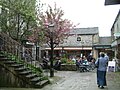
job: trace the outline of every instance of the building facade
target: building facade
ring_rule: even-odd
[[[94,44],[93,47],[96,52],[95,55],[96,53],[96,57],[98,57],[100,52],[102,52],[106,53],[109,57],[110,60],[112,60],[114,56],[114,54],[112,50],[111,43],[111,36],[107,37],[99,37],[99,43]]]
[[[114,51],[114,55],[116,59],[117,58],[119,57],[117,55],[120,50],[120,9],[117,15],[115,20],[111,29],[111,34],[112,42],[111,47],[112,45],[112,50]]]
[[[60,56],[64,55],[63,54],[67,56],[69,58],[73,58],[77,56],[83,57],[81,56],[87,56],[91,54],[95,57],[96,57],[95,51],[93,47],[93,46],[95,43],[99,43],[99,32],[98,27],[92,27],[90,28],[76,28],[70,32],[70,36],[66,39],[65,39],[63,43],[59,44],[58,47],[57,46],[54,50],[55,57]],[[49,47],[47,48],[46,46],[45,50],[48,51],[48,55],[50,53],[50,49]]]

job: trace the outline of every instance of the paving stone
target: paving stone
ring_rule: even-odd
[[[55,72],[55,77],[54,77],[50,79],[53,83],[43,87],[44,88],[39,89],[21,88],[6,88],[0,89],[1,90],[101,90],[97,87],[96,80],[96,75],[95,71],[89,72],[83,72],[83,73],[76,71],[59,71]],[[102,90],[120,90],[120,74],[117,74],[113,72],[109,73],[107,73],[107,83],[109,85]]]

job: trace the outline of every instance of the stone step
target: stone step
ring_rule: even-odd
[[[5,64],[15,64],[17,62],[13,61],[4,61]]]
[[[31,79],[37,76],[37,74],[30,74],[26,75],[26,77]]]
[[[30,80],[33,82],[39,82],[41,79],[41,77],[34,77],[34,78]]]
[[[21,64],[13,64],[10,66],[15,67],[21,67],[25,65]]]
[[[27,75],[33,72],[30,70],[26,70],[18,73],[22,75]]]
[[[6,58],[6,56],[2,55],[0,55],[0,58]]]
[[[0,60],[4,61],[8,61],[11,60],[6,57],[2,57],[1,59],[0,57]]]
[[[44,85],[46,85],[46,83],[50,82],[47,80],[40,81],[42,80],[42,77],[37,76],[37,74],[33,74],[32,71],[27,68],[24,67],[24,64],[20,64],[15,61],[12,60],[7,58],[8,57],[1,56],[0,59],[6,66],[10,66],[10,68],[15,68],[13,70],[19,74],[19,75],[23,75],[24,76],[28,79],[30,80],[31,84],[33,84],[33,87],[40,87]]]
[[[14,69],[16,70],[14,71],[24,71],[28,69],[24,67],[18,67]]]
[[[34,85],[39,85],[37,86],[41,85],[40,86],[42,85],[43,86],[48,83],[50,82],[47,80],[43,80],[38,82]]]

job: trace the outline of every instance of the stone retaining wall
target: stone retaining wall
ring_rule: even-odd
[[[61,64],[61,70],[64,71],[76,71],[76,65],[74,64]]]

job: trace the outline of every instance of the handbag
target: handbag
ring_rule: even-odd
[[[95,66],[97,69],[99,66],[99,60],[98,58],[98,62]]]

